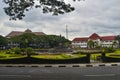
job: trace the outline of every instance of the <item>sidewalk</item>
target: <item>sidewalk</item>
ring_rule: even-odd
[[[0,64],[0,67],[60,67],[58,68],[63,67],[99,67],[112,66],[120,66],[120,63],[92,63],[88,64]]]

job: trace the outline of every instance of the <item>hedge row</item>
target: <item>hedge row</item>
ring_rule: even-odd
[[[30,57],[21,58],[17,59],[12,59],[0,60],[0,64],[64,64],[77,63],[90,63],[90,57],[88,56],[85,57],[72,59],[59,60],[47,59],[41,59]]]

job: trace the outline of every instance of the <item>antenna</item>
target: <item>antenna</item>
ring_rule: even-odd
[[[68,26],[66,24],[66,39],[68,39]]]

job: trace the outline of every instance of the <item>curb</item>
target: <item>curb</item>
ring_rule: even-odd
[[[106,67],[111,66],[120,66],[120,63],[96,63],[94,64],[44,64],[46,65],[40,64],[0,64],[0,67],[46,67],[44,68],[56,67],[60,68],[71,67],[75,68],[76,67],[103,67],[108,66]]]

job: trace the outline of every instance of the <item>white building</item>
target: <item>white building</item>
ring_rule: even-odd
[[[107,47],[117,47],[118,46],[117,43],[118,43],[115,39],[116,36],[99,36],[98,34],[94,33],[89,37],[85,37],[75,38],[72,40],[72,48],[87,48],[88,47],[88,43],[90,40],[93,41],[95,46],[98,45],[96,46]]]

